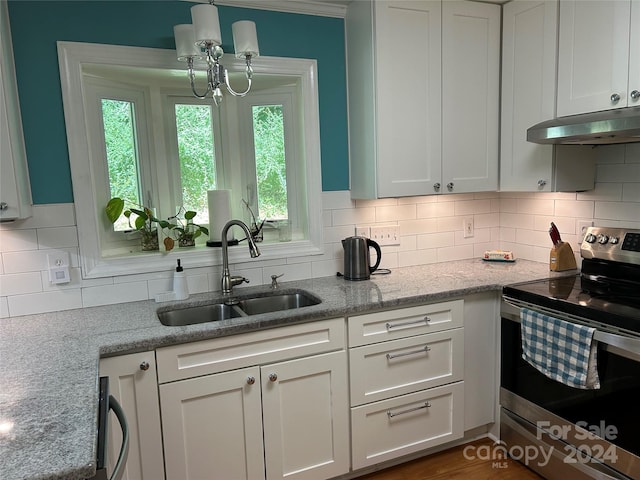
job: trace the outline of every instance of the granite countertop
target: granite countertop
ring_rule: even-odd
[[[94,470],[98,369],[100,357],[154,349],[159,347],[255,330],[380,309],[406,306],[486,291],[499,290],[503,285],[559,275],[549,272],[547,264],[521,260],[513,263],[485,261],[475,259],[395,269],[388,275],[373,275],[370,281],[350,282],[338,277],[330,277],[282,283],[280,289],[299,288],[312,292],[322,300],[321,304],[302,309],[237,318],[218,322],[179,327],[162,326],[156,316],[157,309],[172,305],[145,301],[10,318],[0,320],[0,479],[81,479],[92,476]],[[195,294],[179,305],[209,303],[220,293]],[[237,295],[269,291],[268,285],[236,289]]]

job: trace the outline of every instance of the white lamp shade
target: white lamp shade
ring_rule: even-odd
[[[201,44],[208,42],[212,43],[214,45],[221,45],[221,34],[219,21],[218,10],[214,5],[206,4],[202,4],[191,7],[192,22],[194,27],[195,41]]]
[[[239,21],[232,24],[233,38],[236,58],[242,58],[248,55],[255,57],[259,57],[259,50],[255,23],[252,21]]]
[[[180,24],[174,26],[174,33],[177,57],[181,61],[186,61],[188,57],[199,57],[201,53],[199,47],[196,46],[194,30],[192,24]]]

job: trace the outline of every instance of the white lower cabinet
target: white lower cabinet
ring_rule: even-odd
[[[352,466],[354,470],[383,462],[461,438],[464,433],[464,313],[464,300],[446,302],[361,315],[348,318],[349,328],[352,456]]]
[[[287,479],[306,480],[327,479],[347,473],[349,469],[349,409],[346,353],[344,349],[344,318],[330,320],[189,344],[158,350],[159,367],[176,365],[175,358],[179,358],[178,365],[206,366],[216,372],[222,365],[250,363],[242,368],[160,384],[160,396],[167,480],[192,480],[213,479],[226,480]],[[313,355],[305,356],[305,342]],[[250,352],[264,351],[264,355],[246,354]],[[319,354],[322,348],[326,350],[342,349]]]
[[[111,357],[100,359],[100,375],[109,377],[110,394],[116,398],[123,408],[129,428],[130,437],[128,458],[122,480],[156,480],[164,478],[163,456],[155,356],[153,351]],[[108,455],[108,473],[112,472],[118,456],[122,440],[121,431],[116,419],[111,417],[109,426]]]
[[[365,467],[457,439],[463,437],[464,382],[455,383],[353,408],[351,412],[352,418],[352,428],[353,470]]]

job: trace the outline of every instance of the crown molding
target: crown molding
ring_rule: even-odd
[[[349,0],[215,0],[215,4],[219,6],[228,6],[293,13],[340,18],[345,18],[347,7]],[[208,0],[196,0],[196,3],[208,3]]]

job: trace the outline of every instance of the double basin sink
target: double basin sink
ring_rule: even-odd
[[[258,295],[244,297],[240,296],[208,304],[158,310],[158,318],[163,325],[170,326],[182,326],[219,321],[260,314],[296,309],[321,303],[320,299],[310,293],[303,290],[294,290],[283,292],[269,292]]]

